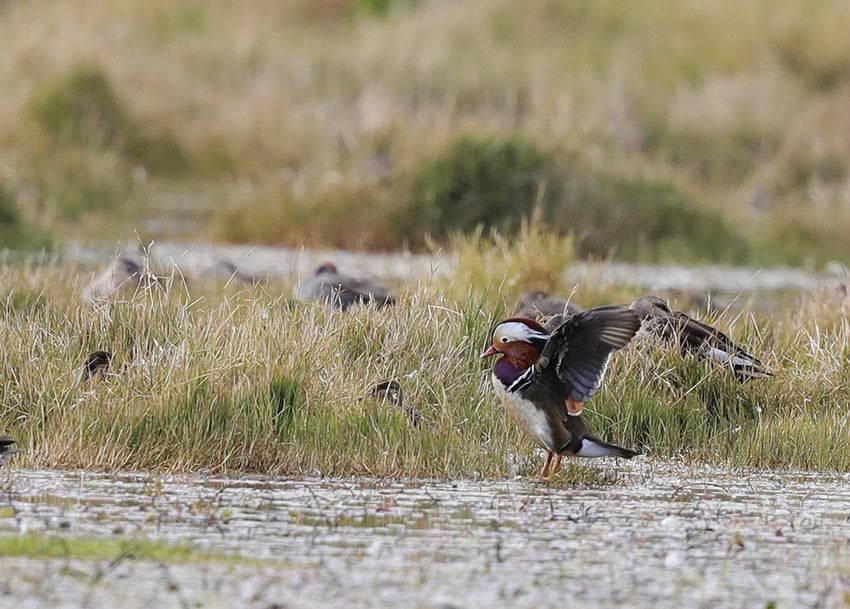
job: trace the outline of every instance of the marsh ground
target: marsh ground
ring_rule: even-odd
[[[484,481],[341,478],[235,478],[17,470],[7,473],[0,523],[0,547],[3,551],[0,605],[12,607],[112,607],[116,598],[133,607],[391,607],[452,608],[482,606],[520,608],[547,605],[782,609],[847,607],[850,597],[850,537],[848,479],[845,475],[690,467],[641,458],[628,463],[594,463],[598,472],[594,484],[545,485],[523,480]],[[16,543],[15,533],[24,533],[27,544]]]
[[[509,311],[518,292],[538,284],[567,293],[568,241],[535,232],[497,245],[461,240],[452,264],[407,261],[422,271],[414,281],[393,280],[402,302],[392,310],[357,309],[345,314],[289,300],[295,275],[311,266],[310,254],[290,254],[291,269],[255,286],[172,279],[165,289],[117,295],[95,307],[79,299],[82,287],[106,258],[81,262],[8,262],[0,273],[4,307],[0,327],[4,432],[16,436],[24,450],[6,473],[0,519],[0,607],[111,607],[119,596],[131,607],[423,607],[532,607],[578,600],[598,606],[845,608],[850,597],[847,473],[850,469],[847,421],[848,327],[840,299],[831,291],[790,290],[761,310],[759,293],[739,293],[734,309],[707,309],[679,293],[681,305],[721,325],[766,359],[776,377],[741,387],[720,370],[684,358],[660,343],[644,343],[615,359],[605,388],[587,409],[599,434],[647,453],[631,462],[574,463],[548,486],[532,480],[541,458],[503,414],[489,388],[489,371],[476,359],[493,320]],[[396,376],[426,424],[414,429],[400,408],[366,397],[373,381]],[[584,277],[572,297],[583,304],[628,300],[645,288],[607,284]],[[85,382],[79,378],[84,355],[95,348],[110,348],[117,356],[111,373]],[[563,255],[540,264],[529,278],[523,256],[537,260],[539,247],[556,247]],[[178,259],[167,248],[157,264],[162,271]],[[825,277],[793,274],[818,285]],[[405,261],[389,258],[388,270]]]

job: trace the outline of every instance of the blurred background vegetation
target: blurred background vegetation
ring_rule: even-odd
[[[580,255],[626,259],[819,265],[830,259],[850,260],[850,35],[850,4],[836,0],[717,0],[713,2],[582,0],[341,0],[132,2],[127,0],[30,2],[11,0],[0,4],[0,247],[44,247],[67,240],[99,241],[129,238],[227,241],[383,250],[440,246],[480,225],[511,234],[532,213],[574,240]]]

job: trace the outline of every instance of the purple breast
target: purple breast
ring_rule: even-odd
[[[494,374],[506,388],[509,386],[524,372],[524,369],[516,368],[506,357],[502,357],[494,366]]]

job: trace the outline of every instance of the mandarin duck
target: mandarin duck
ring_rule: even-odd
[[[237,282],[247,285],[255,285],[262,282],[262,279],[241,269],[229,259],[220,259],[215,261],[210,265],[203,268],[200,273],[200,278],[206,280],[223,281],[229,283]]]
[[[310,301],[316,301],[330,307],[346,310],[355,305],[375,303],[378,308],[395,304],[395,300],[391,295],[386,287],[366,279],[356,278],[340,273],[335,265],[331,263],[324,263],[317,268],[312,277],[305,279],[299,287],[298,299],[305,302]]]
[[[580,416],[585,402],[600,388],[611,354],[627,345],[641,326],[635,311],[623,306],[603,306],[568,316],[558,328],[550,332],[536,321],[526,318],[509,318],[497,324],[492,333],[492,344],[482,353],[481,358],[502,354],[493,367],[492,382],[506,409],[513,418],[547,454],[541,473],[543,479],[549,475],[552,458],[557,457],[553,473],[559,471],[562,454],[568,454],[585,457],[616,456],[629,458],[638,453],[605,443],[591,435]]]
[[[731,368],[737,380],[742,382],[753,379],[771,376],[770,372],[760,360],[746,352],[742,347],[734,343],[726,334],[715,328],[694,319],[681,311],[672,310],[667,302],[659,297],[650,295],[639,298],[632,303],[631,308],[638,314],[642,321],[642,328],[669,342],[677,342],[682,353],[693,353],[705,359],[713,360]]]

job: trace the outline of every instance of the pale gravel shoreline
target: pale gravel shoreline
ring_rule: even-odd
[[[422,280],[451,274],[456,262],[454,256],[401,253],[370,253],[330,250],[308,250],[259,246],[194,243],[157,242],[149,249],[154,266],[175,266],[188,275],[196,275],[221,260],[229,260],[246,272],[262,276],[297,278],[307,275],[322,262],[333,261],[345,272],[400,282]],[[790,267],[751,268],[714,265],[689,266],[673,264],[650,264],[615,262],[576,262],[565,271],[566,284],[578,284],[589,281],[606,285],[630,287],[661,291],[679,290],[693,292],[813,291],[834,289],[839,279],[833,276]],[[59,254],[62,260],[94,266],[107,264],[122,251],[137,252],[136,243],[99,247],[70,245]]]

